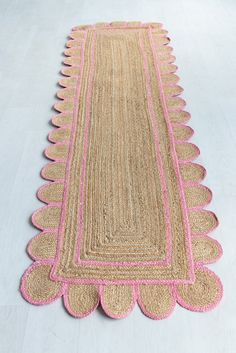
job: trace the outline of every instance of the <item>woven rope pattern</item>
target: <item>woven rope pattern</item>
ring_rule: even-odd
[[[50,181],[39,189],[37,197],[47,205],[33,213],[32,222],[42,232],[29,242],[27,250],[35,263],[27,270],[22,278],[21,290],[24,297],[33,304],[46,304],[63,295],[66,310],[75,317],[83,317],[91,313],[100,302],[105,312],[111,317],[120,318],[127,316],[137,301],[144,314],[154,319],[164,319],[173,311],[176,301],[189,310],[200,311],[210,310],[221,300],[222,286],[218,277],[203,265],[216,261],[223,252],[218,242],[206,235],[217,226],[218,221],[214,213],[202,209],[211,201],[212,195],[208,188],[200,184],[206,173],[204,167],[192,162],[199,154],[198,148],[188,141],[194,132],[186,123],[191,115],[184,110],[186,102],[179,96],[183,90],[178,84],[179,78],[175,73],[177,69],[167,33],[159,23],[115,22],[110,24],[102,23],[91,26],[79,26],[74,28],[66,45],[64,67],[61,72],[65,77],[59,81],[61,88],[57,93],[59,100],[54,106],[58,114],[51,119],[56,128],[47,137],[52,144],[45,151],[46,158],[53,160],[42,169],[42,176]]]
[[[159,94],[158,81],[155,74],[155,64],[147,29],[133,30],[127,33],[122,30],[110,31],[97,31],[93,83],[92,112],[90,127],[90,145],[87,158],[87,179],[84,194],[86,195],[84,215],[83,236],[79,258],[104,261],[160,261],[166,257],[166,239],[164,235],[169,222],[172,227],[172,235],[175,239],[177,250],[182,251],[182,256],[175,259],[175,277],[182,269],[186,275],[188,271],[184,236],[181,241],[178,235],[185,236],[184,224],[182,218],[180,196],[178,190],[176,175],[171,158],[171,150],[169,136]],[[99,276],[115,279],[114,274],[118,272],[116,266],[110,266],[108,272],[106,267],[98,267],[96,262],[93,269],[83,267],[79,272],[74,264],[67,262],[74,252],[78,231],[74,221],[79,218],[79,184],[82,176],[77,173],[82,163],[86,124],[86,109],[81,109],[78,119],[78,126],[74,154],[71,166],[71,174],[69,195],[65,229],[65,251],[62,255],[61,268],[69,267],[72,274],[95,278],[97,270]],[[160,273],[160,278],[171,276],[170,268],[155,267],[153,275],[149,267],[143,267],[141,262],[139,267],[131,268],[125,267],[116,279],[131,277],[135,279],[154,278]],[[94,43],[94,31],[88,33],[85,49],[85,62],[81,90],[81,101],[86,101],[89,87],[88,81],[92,47]],[[147,102],[148,88],[153,92],[153,114],[158,121],[150,122],[150,107]],[[159,130],[159,151],[155,151],[153,127]],[[169,220],[164,218],[167,213],[167,203],[175,205]],[[169,198],[164,206],[163,194],[164,186]],[[161,160],[157,161],[156,153],[161,153]],[[103,57],[112,57],[112,61],[106,61]],[[167,178],[167,182],[160,182],[161,177]],[[110,85],[112,71],[114,79]],[[106,161],[105,165],[101,165],[99,161]],[[146,72],[144,67],[145,59],[147,65]],[[94,170],[95,159],[98,167]],[[130,84],[124,81],[124,75]],[[159,169],[164,169],[161,176]],[[132,185],[128,192],[127,185]],[[155,205],[160,205],[157,210]]]

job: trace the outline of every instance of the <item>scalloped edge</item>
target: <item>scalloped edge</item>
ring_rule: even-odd
[[[158,51],[155,55],[155,46],[153,46],[153,51],[155,56],[159,56],[158,69],[160,70],[161,86],[163,93],[164,101],[170,121],[170,132],[175,144],[188,143],[188,141],[194,133],[193,129],[185,124],[192,117],[189,113],[184,111],[186,103],[180,96],[184,89],[178,85],[179,76],[174,73],[179,69],[174,63],[176,58],[172,54],[173,48],[169,46],[170,38],[166,36],[167,32],[160,23],[145,23],[135,22],[136,28],[148,27],[157,31],[157,39]],[[88,28],[104,27],[108,29],[111,28],[120,28],[133,27],[131,22],[114,22],[102,24],[75,26],[70,35],[70,39],[66,44],[67,48],[64,52],[66,57],[64,60],[64,68],[61,73],[67,77],[60,79],[59,84],[62,88],[60,91],[72,88],[76,90],[77,82],[79,80],[81,65],[81,55],[82,47],[80,42],[86,39],[86,33]],[[59,99],[53,108],[59,113],[52,118],[52,123],[56,128],[49,134],[48,138],[52,142],[49,146],[64,144],[70,144],[65,142],[57,142],[50,137],[56,129],[70,129],[72,125],[72,112],[66,108],[66,102],[70,103],[74,100],[64,96],[59,93],[57,95]],[[25,299],[32,303],[37,305],[46,304],[57,298],[41,303],[37,303],[28,298],[25,291],[24,284],[25,278],[33,269],[41,264],[49,264],[53,265],[53,259],[41,260],[35,257],[30,254],[30,245],[33,240],[47,232],[56,233],[57,229],[53,228],[44,229],[39,227],[35,221],[36,214],[47,207],[58,207],[59,203],[51,203],[44,200],[44,202],[49,204],[35,211],[32,217],[32,222],[36,228],[42,229],[41,233],[32,238],[28,245],[28,251],[29,255],[35,262],[27,269],[22,277],[21,291]],[[44,166],[41,172],[42,177],[50,181],[39,188],[38,195],[40,195],[40,191],[47,185],[54,183],[62,183],[66,178],[56,179],[45,177],[46,170],[52,165],[62,163],[66,164],[68,157],[64,159],[55,159],[48,156],[46,148],[45,156],[53,161]],[[187,126],[193,132],[185,141],[176,141],[173,132],[173,126]],[[133,301],[130,310],[124,315],[120,317],[114,315],[104,308],[104,302],[102,306],[107,315],[114,318],[119,318],[126,317],[132,310],[136,301],[140,302],[138,286],[132,284],[133,290]],[[67,284],[62,283],[60,294],[55,297],[64,296],[65,307],[72,316],[76,316],[76,314],[69,310],[66,304],[66,292]],[[173,299],[173,307],[168,314],[159,318],[148,312],[139,304],[141,309],[145,315],[153,319],[162,319],[170,315],[175,306],[175,300]],[[197,151],[196,157],[186,160],[179,160],[177,157],[178,165],[191,163],[201,153],[196,145],[191,144]],[[67,117],[71,114],[71,121],[67,124],[62,124],[55,121],[59,118]],[[180,122],[173,120],[173,113],[178,113],[183,115]],[[182,176],[180,176],[183,192],[185,187],[191,186],[191,182],[184,182]],[[99,285],[99,291],[100,301],[102,304],[102,300],[103,285]],[[74,32],[80,32],[84,35],[83,39],[77,37]],[[207,188],[212,193],[210,189],[203,185],[199,182],[194,182],[195,185]],[[176,88],[176,92],[172,90],[173,93],[168,93],[168,87]],[[207,170],[202,166],[198,164],[202,169],[204,173],[202,180],[205,176]],[[81,317],[87,316],[97,308],[99,302],[95,308]],[[79,65],[73,63],[73,58],[79,59]],[[220,249],[220,254],[218,258],[222,255],[222,250],[221,245],[217,242]],[[201,210],[207,205],[200,205],[197,209]],[[196,263],[195,268],[203,265]],[[187,309],[195,311],[192,307]],[[202,235],[209,237],[204,232]],[[208,272],[212,272],[204,266]],[[219,279],[222,290],[223,295],[223,288]],[[163,70],[162,65],[166,67]],[[212,212],[216,219],[216,215]],[[76,70],[76,77],[74,74]]]

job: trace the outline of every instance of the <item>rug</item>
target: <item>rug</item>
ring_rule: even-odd
[[[128,315],[137,303],[145,315],[157,320],[168,317],[178,303],[189,310],[202,312],[213,309],[222,298],[222,285],[216,274],[205,266],[221,257],[222,249],[218,242],[207,235],[219,224],[215,214],[205,208],[211,200],[211,191],[201,183],[206,173],[202,166],[193,162],[199,155],[199,149],[188,141],[194,132],[186,123],[191,115],[184,110],[186,103],[179,96],[183,89],[176,83],[180,80],[175,73],[177,69],[167,33],[160,23],[114,22],[74,27],[66,46],[63,73],[65,77],[59,81],[61,88],[57,94],[59,99],[54,107],[58,114],[52,118],[52,124],[56,127],[49,135],[50,145],[45,152],[46,157],[52,161],[43,168],[42,177],[49,181],[38,190],[38,198],[47,205],[34,212],[31,222],[41,231],[29,243],[28,252],[34,262],[24,273],[21,283],[21,292],[26,300],[35,305],[47,304],[61,297],[68,312],[75,317],[88,316],[100,304],[109,317],[122,318]]]

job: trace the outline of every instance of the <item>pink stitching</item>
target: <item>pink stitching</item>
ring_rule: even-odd
[[[99,287],[97,287],[98,293],[97,297],[97,301],[95,305],[89,310],[84,312],[85,313],[80,314],[72,309],[69,303],[68,295],[68,291],[64,293],[63,298],[63,300],[65,307],[70,314],[74,317],[81,318],[83,318],[91,314],[91,313],[95,311],[99,304],[100,299],[99,292]]]
[[[175,293],[174,286],[170,286],[171,290],[172,299],[172,303],[168,311],[167,312],[160,315],[157,315],[153,313],[148,311],[142,301],[140,291],[140,289],[137,285],[137,290],[136,288],[137,294],[137,302],[140,308],[144,314],[152,319],[157,320],[161,320],[166,318],[172,314],[175,308],[176,304],[176,297]]]
[[[51,162],[45,165],[41,170],[40,175],[41,175],[43,179],[47,180],[56,181],[54,180],[60,181],[64,183],[64,178],[60,179],[61,178],[56,179],[47,177],[45,173],[46,173],[48,168],[50,168],[51,165],[60,164],[65,164],[65,161],[53,161],[55,162]]]
[[[150,280],[150,282],[145,282],[148,283],[191,283],[193,280],[191,276],[190,275],[190,280],[167,280],[163,282],[162,280],[158,280],[158,281],[154,280]],[[86,260],[87,261],[80,260],[79,264],[85,264],[89,265],[92,264],[109,265],[107,266],[117,265],[117,263],[107,262],[90,261]],[[64,279],[64,281],[68,282],[72,283],[87,283],[87,280],[83,279],[76,279],[75,278],[73,282],[71,282],[71,279]],[[51,274],[53,279],[58,279],[62,280],[62,278],[60,278],[56,272],[56,265],[55,265]],[[111,281],[93,280],[92,283],[90,279],[90,283],[98,284],[101,283],[114,283]],[[128,266],[132,266],[138,264],[140,263],[133,262],[135,263],[127,262],[119,262],[119,264]],[[125,281],[119,281],[119,283],[132,283],[133,281],[129,282],[128,280],[123,280]],[[151,262],[143,262],[144,265],[150,265],[153,263]],[[153,53],[154,55],[154,50],[152,44],[151,38],[149,36]],[[168,249],[171,245],[170,241],[168,244],[169,238],[167,242],[167,245]],[[158,263],[162,264],[161,260],[160,262],[153,262],[154,264]],[[92,53],[92,64],[93,62],[94,58]],[[89,101],[87,96],[87,98],[87,104]],[[144,283],[142,279],[140,283]],[[73,125],[72,130],[74,130],[74,126]],[[191,262],[189,262],[190,264],[190,268],[191,266]],[[57,262],[58,261],[58,257],[56,261]],[[82,160],[85,161],[85,158]],[[163,90],[162,88],[162,91],[164,94]],[[170,136],[171,138],[171,134],[170,132]],[[187,254],[188,256],[188,252],[187,250]],[[171,127],[171,122],[170,125]],[[182,198],[181,201],[182,203]],[[79,235],[78,238],[79,240]],[[191,269],[190,272],[191,274]]]
[[[205,235],[192,235],[193,239],[199,237],[203,237],[207,239],[212,241],[216,246],[218,250],[218,255],[214,259],[206,261],[198,261],[196,260],[194,261],[196,266],[200,266],[205,268],[204,264],[210,264],[214,263],[220,259],[223,254],[223,250],[219,242],[215,239],[204,234]]]
[[[172,127],[179,127],[181,128],[186,127],[188,131],[189,130],[190,131],[190,135],[184,140],[178,140],[175,138],[176,143],[178,141],[179,143],[183,143],[187,141],[194,135],[194,131],[191,127],[186,125],[182,123],[173,123],[172,121],[171,125],[172,123]]]
[[[46,300],[42,300],[42,301],[33,299],[28,292],[26,286],[26,281],[29,274],[36,268],[42,265],[52,265],[53,261],[51,260],[43,260],[39,261],[35,261],[24,273],[21,280],[21,284],[20,288],[21,292],[26,300],[31,303],[37,305],[41,305],[48,304],[50,303],[64,294],[67,288],[66,284],[62,282],[58,291],[56,295]]]
[[[57,143],[59,142],[55,140],[52,135],[57,131],[61,131],[70,129],[69,128],[68,125],[64,125],[66,126],[62,126],[58,127],[50,132],[48,135],[48,140],[53,143]],[[64,143],[68,141],[66,138],[65,140],[59,141],[62,143]]]
[[[43,237],[46,234],[51,234],[52,237],[55,237],[55,241],[56,239],[56,235],[57,235],[55,231],[47,232],[49,231],[42,231],[31,239],[28,243],[27,248],[27,252],[30,257],[34,260],[37,261],[41,261],[45,259],[38,256],[34,256],[32,253],[32,248],[31,250],[32,244],[33,242],[39,238]],[[46,259],[49,260],[53,261],[52,262],[54,261],[54,257]]]
[[[184,218],[184,222],[187,238],[186,236],[187,242],[187,251],[188,261],[190,265],[189,268],[189,274],[192,281],[195,279],[193,268],[193,263],[194,265],[192,254],[191,242],[191,238],[190,225],[188,221],[188,212],[186,204],[185,199],[181,176],[179,168],[177,155],[175,149],[175,142],[171,123],[169,119],[169,115],[162,84],[162,80],[159,68],[159,63],[158,58],[156,54],[157,50],[153,42],[152,33],[151,29],[149,29],[149,36],[153,54],[156,71],[160,84],[161,99],[163,104],[163,108],[164,114],[170,135],[171,144],[172,150],[172,158],[174,163],[175,171],[178,180],[179,190],[181,201],[182,210]]]
[[[213,231],[217,226],[218,228],[219,222],[219,221],[217,217],[214,212],[213,212],[209,210],[201,209],[197,209],[197,211],[196,212],[201,213],[207,213],[212,215],[215,219],[216,223],[209,229],[207,233],[209,233]],[[192,236],[205,235],[207,234],[204,232],[199,232],[197,233],[192,233]],[[190,214],[192,210],[193,213],[194,212],[196,211],[194,209],[193,211],[190,207]]]
[[[139,265],[141,263],[134,261],[130,262],[124,261],[114,262],[98,261],[88,260],[84,261],[79,258],[80,254],[80,242],[83,226],[83,221],[84,191],[83,186],[84,182],[80,181],[81,193],[80,199],[81,201],[80,208],[78,233],[77,262],[80,264],[85,264],[89,265],[92,264],[96,264],[109,266],[118,265],[127,266]],[[167,218],[166,223],[168,227],[167,238],[167,261],[170,261],[171,248],[170,233],[171,233],[170,229],[169,216],[170,212],[167,203],[166,188],[166,184],[165,179],[163,173],[163,168],[159,150],[158,145],[158,134],[154,119],[152,119],[153,124],[153,129],[155,137],[155,145],[157,150],[156,155],[160,165],[161,175],[161,181],[164,185],[164,189],[163,191],[165,208],[168,214],[166,217]],[[88,143],[88,134],[90,122],[89,115],[90,111],[91,97],[91,89],[92,77],[89,81],[89,85],[87,97],[87,112],[85,132],[85,138],[84,155],[82,163],[82,179],[84,180],[86,171],[86,163]],[[166,265],[166,261],[143,261],[142,264],[147,265],[155,264]],[[95,71],[94,70],[94,44],[93,42],[91,57],[91,70]],[[151,115],[155,114],[153,110],[150,105]],[[149,104],[151,99],[151,92],[148,96]],[[148,73],[146,70],[146,76]],[[95,37],[94,40],[95,43]]]
[[[44,152],[45,156],[49,159],[57,162],[65,162],[67,158],[68,157],[62,158],[57,158],[50,156],[50,149],[54,147],[54,146],[63,145],[69,145],[69,142],[57,142],[56,144],[52,144],[47,147]]]
[[[104,300],[104,286],[100,286],[100,299],[101,305],[104,311],[109,317],[117,319],[121,319],[126,317],[131,313],[135,306],[137,299],[136,291],[136,287],[135,286],[131,286],[132,292],[132,300],[129,307],[124,314],[115,314],[107,308],[105,303]]]
[[[51,278],[56,277],[57,264],[60,259],[60,254],[63,242],[62,233],[63,235],[66,213],[66,205],[68,193],[68,179],[72,157],[72,149],[74,144],[75,138],[75,134],[76,130],[75,127],[77,119],[78,111],[78,104],[79,106],[78,97],[80,96],[81,82],[81,78],[83,74],[84,64],[84,56],[85,44],[87,37],[87,30],[85,36],[81,50],[82,51],[81,55],[80,72],[77,79],[76,91],[74,99],[74,106],[72,126],[71,132],[70,143],[67,161],[66,166],[66,170],[64,182],[64,188],[62,208],[61,216],[58,234],[57,248],[55,260],[52,269],[51,274]]]
[[[45,228],[43,227],[39,224],[37,222],[35,218],[36,218],[37,214],[46,209],[51,208],[59,208],[59,206],[57,205],[53,205],[49,204],[51,205],[47,205],[40,208],[35,211],[34,212],[32,215],[31,219],[34,226],[39,229],[41,230],[48,231],[53,231],[57,230],[57,227],[51,228]]]
[[[88,265],[93,264],[97,264],[101,265],[110,266],[117,265],[117,263],[119,263],[119,265],[126,266],[130,266],[139,265],[140,263],[135,261],[129,262],[124,261],[124,262],[108,262],[102,261],[84,260],[80,260],[79,258],[79,264],[83,265],[84,264]],[[167,264],[170,260],[171,248],[171,242],[169,233],[168,232],[167,245],[167,262],[166,260],[154,261],[145,261],[141,263],[144,265],[158,265],[156,264],[163,266]],[[79,221],[78,241],[78,245],[77,256],[79,256],[79,247],[80,243],[79,240],[81,236],[82,228],[83,213],[82,208],[83,210],[83,184],[84,183],[80,182],[81,191],[81,195],[82,195],[80,198],[81,202]],[[85,130],[85,145],[84,149],[86,149],[88,144],[88,135],[89,125],[88,121],[86,122],[87,126]],[[86,164],[85,166],[86,160],[86,153],[83,158],[82,173],[84,179]],[[92,51],[91,57],[92,67],[94,66],[94,48]],[[91,104],[90,103],[90,96],[91,92],[90,92],[87,97],[87,105]],[[58,278],[56,274],[55,275],[55,270],[53,270],[53,277]],[[162,182],[166,183],[165,182],[165,179],[162,175]],[[89,119],[89,115],[87,114],[87,120],[88,120]],[[72,130],[76,129],[73,125]],[[166,206],[166,210],[168,211],[168,207]],[[87,111],[89,114],[89,109],[87,109]],[[164,196],[166,199],[166,196],[164,192]],[[167,226],[169,222],[167,220]],[[156,143],[158,147],[157,140],[156,142]],[[67,181],[66,179],[66,183],[67,185]],[[90,89],[87,90],[90,91]],[[95,37],[94,40],[95,42]]]
[[[52,265],[52,269],[50,278],[57,280],[61,280],[60,276],[55,276],[56,265],[60,252],[61,238],[60,236],[57,245],[57,254],[55,260],[51,259],[46,260],[36,261],[27,269],[22,277],[21,286],[21,291],[26,300],[37,305],[49,303],[58,297],[64,295],[64,303],[67,299],[67,295],[66,291],[68,285],[64,282],[75,283],[72,278],[72,281],[66,281],[62,276],[62,282],[61,287],[55,298],[51,298],[45,301],[39,302],[35,301],[29,296],[25,287],[27,276],[34,268],[45,264]],[[179,304],[192,311],[204,311],[212,309],[217,305],[221,298],[223,293],[222,285],[218,277],[211,271],[207,268],[202,266],[202,263],[195,264],[195,268],[200,268],[216,278],[219,290],[218,296],[215,302],[203,308],[186,305],[182,299],[178,295],[176,287],[172,287],[173,291],[173,302],[175,302],[175,298],[177,295]],[[146,283],[155,284],[157,283],[153,280],[137,281],[131,281],[127,283],[133,285],[133,301],[137,300],[142,311],[148,316],[154,319],[161,319],[167,316],[159,317],[152,313],[147,312],[140,301],[138,284]],[[171,125],[169,121],[168,110],[165,101],[165,95],[161,80],[161,75],[158,66],[158,57],[154,50],[155,45],[152,42],[152,47],[156,69],[160,80],[160,87],[162,95],[164,109],[166,114],[165,116],[170,124],[170,129],[169,129],[171,137],[175,143],[181,143],[181,141],[175,141]],[[181,196],[185,201],[184,194],[184,190],[178,164],[177,156],[175,153],[176,163],[180,184]],[[199,181],[205,177],[206,171],[204,167],[195,163],[191,163],[189,160],[179,161],[180,165],[186,164],[199,166],[203,172],[203,177],[199,178]],[[36,238],[42,236],[47,232],[56,232],[58,229],[43,229],[45,230],[31,240],[28,245],[28,251],[30,256],[34,258],[30,253],[30,243]],[[75,97],[79,97],[79,93],[75,94],[72,130],[73,133],[76,115],[76,110],[78,110],[78,103]],[[45,165],[40,174],[45,178],[44,174],[50,165],[63,162],[65,163],[64,159]],[[38,212],[52,205],[50,202],[50,205],[42,208],[33,213],[32,220],[33,224],[38,228],[39,228],[34,219]],[[83,42],[80,67],[82,72],[83,68],[84,55],[83,55],[86,36]],[[125,282],[117,280],[113,282],[109,281],[103,281],[102,284],[128,284]],[[197,186],[209,189],[206,187],[201,185],[197,182],[184,182],[185,186],[197,185]],[[219,251],[218,258],[222,255],[222,249],[219,243],[214,239],[210,238],[217,245]],[[61,180],[57,180],[57,182],[64,181],[65,184],[63,200],[65,204],[66,186],[66,182],[67,178]],[[66,175],[68,174],[70,150],[66,163]],[[81,280],[75,282],[83,284],[88,281],[87,285],[94,282],[90,280],[79,281]],[[76,91],[79,91],[81,78],[78,78]],[[99,286],[99,291],[102,302],[102,294],[103,286]],[[150,40],[152,38],[152,30],[148,24]],[[160,283],[171,285],[170,280],[165,280]],[[74,316],[77,315],[65,305],[70,313]],[[193,236],[195,237],[202,235],[207,238],[209,238],[206,234],[198,234]],[[169,49],[163,55],[169,54],[172,48],[168,46]],[[63,112],[56,116],[66,116],[66,112]],[[72,139],[68,149],[71,149],[73,144]],[[190,117],[189,112],[188,115],[184,122],[188,121]],[[60,125],[54,124],[57,126],[70,126],[71,124]],[[188,250],[188,256],[191,249],[191,241]],[[87,30],[83,31],[79,30],[87,36]],[[218,225],[218,220],[213,212],[210,212],[214,215],[214,216]],[[176,75],[172,74],[175,78],[175,80],[180,78]],[[185,283],[192,283],[191,279],[184,282]],[[145,24],[141,24],[139,28],[147,26]],[[200,211],[209,212],[201,209],[204,206],[200,206]],[[172,283],[184,283],[177,280]],[[127,25],[121,27],[122,29],[128,27]],[[174,304],[173,304],[173,307],[169,314],[174,310]],[[168,86],[176,84],[174,83],[169,83]],[[61,230],[61,224],[60,222],[59,235]],[[86,315],[95,310],[95,308],[86,314]],[[172,62],[175,60],[175,57],[171,58]],[[108,315],[112,316],[112,313],[107,312]],[[191,259],[193,262],[192,254],[190,252]],[[185,203],[185,211],[188,211]],[[90,28],[95,28],[95,24],[94,26],[90,26]],[[63,219],[63,215],[61,215],[61,222]],[[167,95],[169,97],[174,95]],[[110,28],[109,26],[104,28]]]
[[[62,202],[60,201],[56,202],[50,201],[45,197],[42,196],[42,191],[48,187],[49,186],[53,184],[63,184],[63,182],[59,180],[51,182],[49,182],[44,184],[38,189],[37,194],[36,193],[38,199],[43,202],[49,204],[47,205],[57,206],[61,206]]]
[[[57,278],[59,277],[55,276],[55,272],[53,270],[52,274],[53,272],[53,278]],[[84,262],[87,264],[89,264],[89,261]],[[83,283],[85,283],[85,280],[83,280]],[[99,282],[93,282],[96,283],[101,283]],[[110,262],[107,264],[112,264]],[[178,283],[176,281],[173,283]],[[76,281],[77,284],[77,279],[75,279]],[[98,263],[103,264],[101,262]],[[121,264],[123,264],[122,261]],[[124,282],[127,283],[127,281]],[[153,47],[152,48],[153,50]],[[82,264],[82,261],[81,262]],[[149,263],[150,265],[150,262]],[[116,266],[116,263],[115,264]],[[110,281],[109,282],[110,284]]]
[[[144,69],[146,81],[146,87],[148,102],[148,106],[151,119],[152,126],[154,138],[155,147],[156,151],[156,160],[160,167],[160,175],[163,203],[166,211],[165,216],[166,225],[167,229],[166,233],[167,237],[166,245],[167,261],[169,262],[171,259],[171,251],[172,247],[171,238],[170,212],[167,195],[167,187],[164,172],[163,162],[161,156],[161,152],[159,146],[159,136],[155,118],[155,113],[153,105],[153,101],[150,83],[150,75],[148,69],[147,57],[144,48],[143,43],[139,34],[140,47],[142,52],[144,64]]]
[[[87,154],[88,148],[88,136],[90,127],[90,123],[91,117],[90,118],[91,108],[92,86],[93,79],[94,75],[94,60],[95,62],[94,54],[96,39],[96,32],[94,32],[93,37],[93,41],[91,47],[91,64],[89,73],[88,84],[88,88],[86,100],[86,118],[84,136],[83,156],[81,168],[80,187],[80,198],[78,226],[77,241],[77,246],[76,259],[78,262],[80,251],[80,242],[83,229],[83,218],[84,214],[83,210],[84,206],[84,183],[86,171]]]
[[[203,307],[196,306],[187,304],[178,294],[178,289],[176,286],[174,289],[178,304],[187,309],[193,311],[199,312],[203,312],[211,310],[215,308],[222,298],[223,294],[223,287],[221,282],[219,278],[214,272],[210,270],[206,267],[202,267],[201,265],[196,264],[195,267],[197,269],[201,269],[206,272],[210,275],[214,277],[216,280],[219,290],[218,294],[214,302],[210,303],[210,304]]]

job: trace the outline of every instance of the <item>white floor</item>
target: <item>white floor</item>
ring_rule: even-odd
[[[235,37],[236,1],[232,0],[135,0],[0,0],[0,58],[0,88],[1,111],[0,120],[1,202],[0,219],[1,245],[0,268],[0,353],[7,353],[151,353],[236,353],[236,270],[236,135],[235,98],[236,64]],[[211,208],[219,217],[221,224],[214,234],[224,247],[224,256],[218,263],[211,266],[223,280],[225,293],[223,301],[217,309],[206,314],[192,313],[178,306],[169,320],[153,321],[144,316],[137,307],[127,319],[115,320],[107,318],[99,311],[87,318],[80,320],[70,317],[64,310],[60,301],[47,306],[37,307],[24,302],[18,290],[20,276],[31,262],[25,253],[25,245],[38,232],[30,225],[30,214],[41,205],[34,195],[37,189],[43,182],[39,175],[40,169],[46,162],[41,152],[47,145],[46,135],[51,129],[49,121],[53,113],[51,107],[55,101],[55,95],[66,37],[72,27],[79,24],[109,21],[114,20],[134,20],[163,22],[169,32],[179,68],[180,83],[185,89],[183,96],[187,101],[187,108],[192,114],[191,126],[197,131],[193,140],[201,149],[199,160],[209,171],[205,183],[214,191],[214,199]]]

